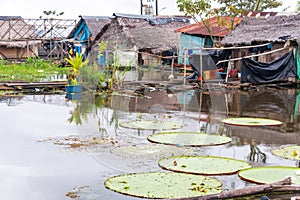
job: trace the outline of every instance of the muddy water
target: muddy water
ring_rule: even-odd
[[[84,94],[81,100],[66,100],[64,95],[31,95],[19,97],[1,97],[0,156],[0,193],[1,199],[17,200],[22,199],[71,199],[65,195],[73,194],[80,199],[139,199],[115,193],[107,189],[102,185],[106,178],[119,174],[146,171],[162,171],[157,165],[157,160],[162,156],[167,156],[172,154],[207,155],[223,156],[247,161],[254,166],[275,165],[300,166],[298,162],[279,158],[271,154],[270,150],[289,144],[300,144],[299,115],[299,95],[296,89],[276,89],[272,88],[246,91],[233,90],[225,91],[219,88],[212,88],[208,91],[202,92],[195,90],[182,90],[177,87],[153,87],[139,88],[139,96],[134,96],[132,91],[122,94],[116,94],[110,97]],[[182,131],[204,131],[210,134],[216,133],[232,137],[233,141],[229,144],[211,147],[174,149],[174,148],[150,144],[146,137],[156,131],[127,129],[119,126],[120,122],[138,119],[158,119],[165,122],[176,121],[184,124]],[[224,126],[219,121],[227,116],[234,117],[264,117],[283,121],[283,127],[265,127],[255,128]],[[250,184],[240,179],[235,175],[216,177],[223,182],[223,188],[230,190],[244,187]],[[126,145],[137,149],[120,150],[119,148]]]

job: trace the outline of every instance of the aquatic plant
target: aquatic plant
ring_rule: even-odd
[[[172,157],[163,158],[159,160],[159,166],[165,169],[177,172],[182,172],[194,174],[211,175],[224,175],[233,174],[241,170],[251,168],[252,166],[246,162],[230,158],[213,156],[170,156]]]
[[[148,138],[147,139],[152,142],[171,145],[182,146],[208,146],[225,144],[231,142],[232,140],[231,138],[224,136],[217,135],[207,134],[196,132],[160,132],[162,133],[158,133],[148,136]]]
[[[218,179],[212,178],[199,175],[186,174],[182,173],[158,172],[151,172],[149,173],[143,173],[125,174],[109,178],[104,183],[107,188],[114,191],[124,194],[138,197],[147,198],[178,198],[199,196],[219,193],[223,190],[221,188],[222,184]]]
[[[275,149],[271,151],[273,155],[274,155],[288,159],[295,160],[300,160],[300,146],[286,146],[288,147],[278,148],[280,149]]]
[[[292,179],[292,184],[296,185],[300,184],[299,174],[300,176],[300,169],[296,167],[284,166],[265,166],[263,167],[257,167],[249,169],[242,170],[238,173],[240,177],[244,180],[255,183],[262,184],[272,183],[275,182],[280,181],[287,177],[291,177]]]

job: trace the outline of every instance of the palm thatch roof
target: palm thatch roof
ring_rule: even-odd
[[[221,42],[222,45],[226,46],[245,45],[249,45],[257,43],[272,42],[274,43],[279,42],[285,42],[286,40],[295,41],[300,40],[300,13],[296,15],[285,16],[287,15],[264,17],[257,18],[253,17],[244,17],[241,23],[230,33],[226,36],[224,38]]]
[[[189,18],[185,17],[175,16],[150,16],[132,15],[114,14],[115,18],[111,22],[111,23],[103,28],[107,31],[103,31],[96,37],[101,40],[108,41],[108,50],[114,51],[116,45],[123,49],[131,49],[133,46],[140,50],[143,49],[147,49],[156,54],[164,51],[177,48],[178,41],[179,39],[177,33],[174,32],[178,28],[189,24]],[[96,47],[98,42],[96,40]]]

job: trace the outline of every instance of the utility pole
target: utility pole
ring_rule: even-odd
[[[155,5],[156,3],[156,15],[158,15],[158,0],[156,0]]]
[[[143,14],[143,8],[144,10],[143,0],[140,0],[140,12],[142,16]],[[155,0],[155,14],[158,15],[158,0]],[[153,3],[153,0],[152,1]]]

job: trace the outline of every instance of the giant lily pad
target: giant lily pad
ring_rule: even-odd
[[[274,154],[274,155],[289,159],[294,160],[300,160],[300,146],[290,146],[288,147],[281,148],[273,150],[272,149],[272,154]]]
[[[275,182],[280,181],[287,177],[291,177],[292,179],[292,184],[296,185],[300,185],[300,169],[296,167],[280,166],[266,166],[264,167],[259,167],[248,169],[242,170],[239,172],[239,176],[243,179],[250,182],[261,184],[266,184]]]
[[[144,130],[170,130],[179,129],[183,127],[183,124],[179,122],[164,121],[152,120],[137,120],[133,121],[121,122],[119,125],[125,128],[135,129]]]
[[[159,160],[159,166],[165,169],[177,172],[182,172],[195,174],[210,175],[218,175],[233,174],[243,169],[251,168],[252,166],[246,162],[239,160],[228,158],[223,157],[205,156],[170,156],[172,157],[164,158]]]
[[[282,122],[275,120],[263,118],[254,118],[242,117],[240,118],[227,118],[222,120],[223,123],[232,125],[247,126],[272,126],[281,125],[282,123]]]
[[[142,173],[126,174],[118,176],[113,177],[106,180],[104,184],[108,189],[124,194],[138,197],[147,198],[178,198],[198,196],[219,193],[223,190],[221,188],[222,184],[219,180],[199,175],[186,174],[182,173],[158,172],[152,172],[150,173]]]
[[[111,152],[116,155],[129,158],[135,158],[140,157],[145,158],[153,158],[158,159],[162,157],[165,157],[175,155],[191,155],[195,154],[195,152],[193,148],[171,146],[167,145],[149,143],[147,144],[129,145],[123,146],[119,146],[112,149]]]
[[[224,136],[206,134],[202,133],[192,132],[161,132],[148,136],[148,138],[147,139],[152,142],[157,143],[172,145],[183,146],[201,146],[218,145],[225,144],[231,142],[232,140],[231,138]]]

